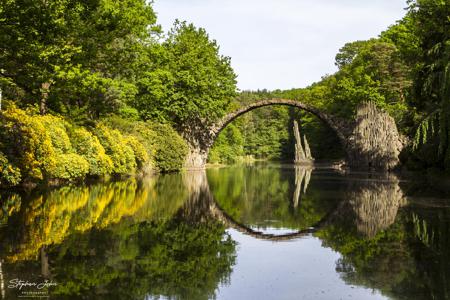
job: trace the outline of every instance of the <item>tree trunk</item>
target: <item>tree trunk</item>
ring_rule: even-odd
[[[40,113],[41,115],[45,115],[47,111],[47,101],[49,93],[49,91],[51,83],[49,82],[43,82],[41,86],[41,90],[40,109]]]
[[[45,246],[44,246],[40,249],[41,267],[41,275],[45,278],[49,278],[50,276],[50,272],[48,255],[46,252]]]

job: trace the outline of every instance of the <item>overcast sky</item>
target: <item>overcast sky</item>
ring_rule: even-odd
[[[319,80],[323,75],[335,73],[334,58],[336,53],[346,42],[368,39],[375,36],[405,15],[406,0],[187,0],[155,0],[154,8],[158,15],[158,21],[166,32],[172,25],[175,19],[186,20],[206,29],[212,39],[217,40],[222,55],[230,56],[232,65],[238,76],[238,87],[242,90],[253,90],[265,88],[271,90],[304,87]]]

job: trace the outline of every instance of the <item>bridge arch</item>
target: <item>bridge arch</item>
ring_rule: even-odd
[[[221,119],[208,127],[202,128],[189,129],[189,134],[183,134],[190,147],[190,151],[185,162],[185,168],[190,169],[201,169],[205,167],[209,151],[220,132],[231,122],[240,116],[255,109],[267,106],[280,105],[295,107],[315,115],[333,130],[337,135],[346,154],[346,159],[349,167],[367,170],[373,169],[386,171],[391,170],[400,164],[399,155],[408,140],[399,134],[394,119],[385,112],[378,109],[374,103],[370,102],[363,103],[356,108],[355,120],[342,120],[315,107],[295,100],[274,98],[255,102],[242,107],[226,115]]]
[[[211,132],[212,144],[218,135],[227,125],[240,116],[245,114],[255,109],[264,107],[269,106],[280,105],[294,107],[310,113],[316,116],[333,130],[336,134],[341,142],[342,146],[345,147],[346,139],[346,128],[343,128],[342,123],[332,116],[308,104],[303,103],[299,101],[288,99],[282,99],[277,98],[273,99],[269,99],[258,101],[242,107],[233,112],[226,115],[213,126]],[[211,144],[209,147],[213,146]]]

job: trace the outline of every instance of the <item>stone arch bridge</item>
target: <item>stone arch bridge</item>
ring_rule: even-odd
[[[339,139],[342,146],[346,153],[346,161],[348,166],[355,169],[361,169],[391,170],[399,165],[399,155],[405,144],[404,139],[398,132],[394,119],[376,107],[374,103],[368,102],[360,105],[357,109],[355,118],[351,121],[341,119],[327,113],[311,105],[294,100],[286,99],[268,99],[252,103],[227,114],[221,119],[207,128],[196,128],[185,132],[183,136],[188,142],[190,150],[185,163],[185,169],[200,169],[205,167],[209,151],[218,135],[227,125],[240,116],[255,109],[267,106],[280,105],[294,107],[310,113],[316,116],[334,131]]]

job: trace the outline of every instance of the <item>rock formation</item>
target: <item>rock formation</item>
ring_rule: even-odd
[[[377,108],[373,102],[368,102],[361,105],[357,108],[356,122],[353,128],[353,132],[349,137],[347,147],[347,153],[349,166],[353,168],[368,170],[372,169],[381,170],[393,170],[399,163],[399,155],[404,145],[403,139],[398,132],[395,120],[386,113]]]
[[[294,127],[293,127],[295,139],[296,140],[295,147],[295,156],[294,163],[297,164],[312,164],[314,160],[311,154],[310,148],[305,135],[303,135],[303,140],[301,137],[299,128],[298,123],[297,121],[294,121]]]

